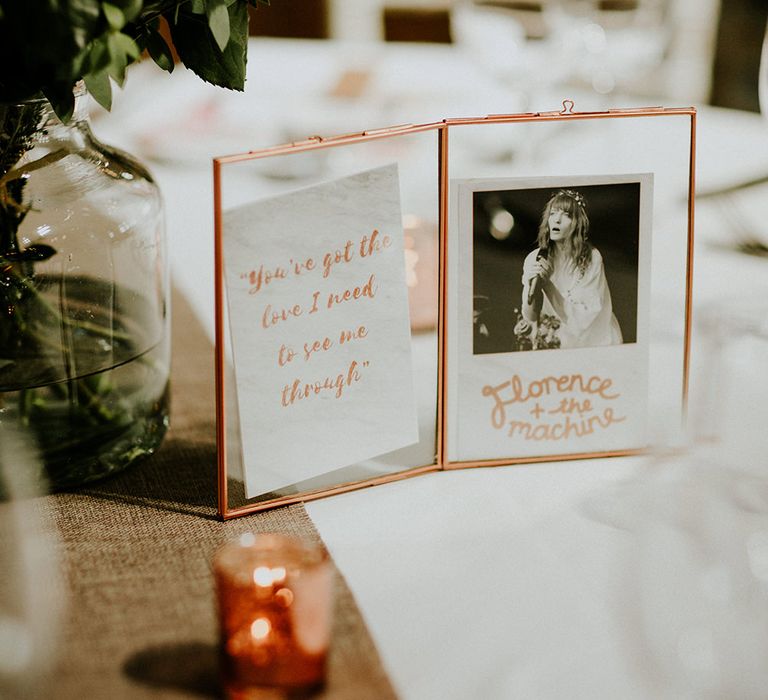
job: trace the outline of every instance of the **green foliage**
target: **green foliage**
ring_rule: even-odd
[[[232,33],[222,52],[218,40],[211,30],[211,15],[206,16],[194,12],[193,8],[181,7],[177,23],[171,26],[172,39],[183,63],[205,81],[235,90],[243,90],[245,81],[248,14],[244,3],[234,3],[224,10],[227,16],[227,24]],[[212,4],[212,0],[206,0],[206,13]]]
[[[160,33],[158,29],[159,21],[154,24],[149,26],[147,32],[140,38],[139,45],[146,49],[153,61],[162,69],[170,73],[173,71],[175,65],[172,52],[165,39]]]
[[[183,63],[207,82],[237,90],[244,89],[248,27],[248,6],[270,5],[268,0],[75,0],[0,0],[0,103],[20,101],[42,95],[50,101],[60,118],[68,121],[74,108],[73,87],[82,79],[95,99],[108,110],[111,106],[113,82],[123,86],[127,67],[138,59],[144,49],[161,69],[171,72],[174,66],[172,51],[159,31],[162,20],[168,23],[175,46]]]

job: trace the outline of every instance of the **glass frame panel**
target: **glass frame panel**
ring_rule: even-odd
[[[396,127],[324,139],[317,136],[297,143],[214,159],[216,354],[218,481],[219,515],[225,520],[258,511],[394,481],[438,470],[642,453],[649,445],[624,449],[600,449],[560,451],[555,454],[499,454],[479,459],[456,456],[451,453],[457,417],[447,410],[461,403],[461,392],[449,391],[456,353],[451,337],[456,289],[455,270],[451,270],[457,250],[457,234],[451,222],[456,213],[451,193],[451,178],[508,177],[519,173],[467,172],[458,161],[460,133],[469,133],[469,129],[483,130],[485,144],[494,140],[493,129],[520,129],[522,136],[515,141],[522,144],[527,138],[524,130],[545,126],[543,132],[556,128],[566,133],[580,131],[569,127],[586,122],[599,127],[604,119],[629,120],[629,124],[645,125],[647,120],[670,120],[688,136],[682,148],[686,162],[676,168],[676,186],[687,198],[684,221],[676,223],[675,260],[666,265],[653,258],[655,280],[668,276],[675,286],[678,303],[672,324],[675,328],[675,384],[680,388],[679,397],[672,402],[674,411],[684,418],[688,391],[692,290],[696,122],[696,108],[649,108],[580,113],[574,110],[572,101],[564,101],[562,111],[488,116]],[[436,264],[437,290],[435,406],[434,460],[386,474],[369,475],[268,496],[258,501],[244,499],[242,493],[232,495],[238,478],[236,465],[242,461],[235,439],[240,426],[232,402],[234,391],[225,296],[223,246],[223,213],[227,205],[224,170],[238,163],[262,162],[272,169],[273,178],[316,177],[317,162],[331,149],[340,153],[350,147],[389,141],[394,145],[401,138],[426,133],[437,139],[435,155],[419,165],[423,181],[433,172],[438,201],[436,207],[438,260]],[[306,171],[284,168],[292,156],[305,156]],[[650,234],[653,246],[664,245],[665,230],[653,225]],[[653,340],[663,335],[669,324],[659,329],[652,324],[647,330]],[[559,169],[525,174],[558,177],[565,173]],[[376,167],[377,161],[359,163],[358,171]],[[631,158],[623,172],[632,172]]]

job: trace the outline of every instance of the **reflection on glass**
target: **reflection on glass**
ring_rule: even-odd
[[[51,671],[55,660],[63,602],[54,536],[42,518],[34,489],[39,487],[41,466],[26,435],[21,435],[0,423],[0,698],[25,698],[50,697]]]
[[[406,282],[408,290],[411,332],[422,332],[435,329],[437,325],[438,305],[438,235],[437,224],[412,215],[405,215],[403,219],[406,266]]]
[[[568,72],[570,80],[587,84],[598,94],[608,94],[617,89],[625,89],[660,64],[670,39],[669,0],[550,0],[543,3],[545,10],[544,14],[550,33],[557,45],[559,59]]]

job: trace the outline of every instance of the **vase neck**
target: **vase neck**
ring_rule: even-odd
[[[18,167],[22,163],[36,160],[47,153],[68,151],[73,152],[79,151],[86,147],[93,139],[87,116],[87,99],[84,92],[80,95],[76,95],[75,110],[70,120],[65,123],[60,120],[47,100],[37,99],[11,104],[0,104],[0,178],[8,171]]]
[[[75,104],[73,113],[70,119],[65,123],[57,116],[49,101],[42,97],[10,103],[0,103],[0,133],[8,130],[11,126],[15,129],[20,123],[29,128],[33,128],[37,133],[36,139],[45,139],[52,136],[54,132],[65,132],[87,122],[87,92],[83,86],[78,85],[75,89]]]

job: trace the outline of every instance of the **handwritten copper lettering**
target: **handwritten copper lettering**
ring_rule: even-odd
[[[301,306],[297,304],[289,307],[274,311],[271,304],[267,304],[262,315],[261,326],[266,329],[276,325],[281,322],[297,317],[302,316],[303,312]]]
[[[334,266],[338,264],[351,262],[354,257],[353,242],[348,239],[343,248],[327,252],[323,257],[323,278],[328,278]]]
[[[347,343],[353,340],[364,339],[368,334],[367,327],[360,325],[357,330],[342,330],[339,339],[339,344]]]
[[[610,393],[613,385],[612,379],[594,375],[586,379],[580,374],[576,374],[556,376],[548,376],[525,383],[519,375],[515,374],[511,379],[495,386],[485,385],[482,389],[482,395],[494,398],[494,403],[491,413],[491,422],[494,428],[501,428],[506,422],[506,407],[516,403],[524,403],[532,399],[537,399],[542,397],[575,392],[593,395],[606,400],[612,400],[619,397],[620,393]]]
[[[330,338],[326,337],[322,341],[318,340],[304,343],[303,347],[304,353],[304,360],[309,361],[313,354],[329,350],[334,345]]]
[[[364,235],[360,241],[359,250],[360,257],[364,258],[372,255],[382,250],[391,246],[392,242],[390,236],[384,235],[379,238],[380,234],[378,230],[374,229],[369,237]]]
[[[296,353],[293,349],[289,347],[284,344],[282,344],[278,353],[278,365],[281,367],[290,362],[296,357]]]
[[[292,383],[284,386],[281,393],[281,403],[283,407],[288,407],[297,402],[329,393],[336,399],[341,399],[346,389],[361,380],[360,367],[366,367],[370,364],[366,361],[361,365],[354,359],[345,371],[335,376],[328,376],[319,380],[306,382],[299,378],[294,379]]]
[[[360,299],[366,297],[371,299],[375,298],[376,294],[378,290],[378,286],[375,281],[375,274],[371,274],[366,283],[360,286],[355,287],[351,289],[346,289],[339,293],[330,293],[327,298],[327,308],[329,309],[346,301]]]
[[[310,257],[303,262],[299,261],[290,260],[290,264],[293,269],[294,275],[299,276],[305,271],[311,271],[315,269],[315,263],[314,259]]]
[[[553,423],[539,423],[535,424],[528,421],[510,421],[508,431],[508,437],[521,437],[526,440],[545,441],[555,441],[581,437],[591,434],[598,428],[606,429],[612,425],[624,421],[627,417],[616,417],[613,407],[606,407],[602,413],[584,418],[579,417],[572,419],[570,415],[566,415],[564,421]]]
[[[253,269],[249,271],[240,274],[240,278],[248,281],[250,288],[248,293],[252,295],[257,293],[265,286],[266,286],[276,279],[284,279],[287,275],[285,268],[279,266],[272,269],[265,269],[264,265],[260,265],[258,270]]]

